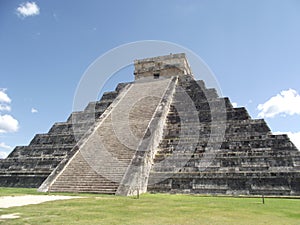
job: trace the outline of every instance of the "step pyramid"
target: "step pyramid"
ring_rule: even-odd
[[[190,193],[238,195],[300,195],[300,152],[286,135],[274,135],[263,119],[252,119],[244,107],[234,108],[227,97],[220,97],[215,89],[207,88],[202,80],[196,81],[184,53],[144,59],[135,61],[135,82],[119,84],[114,91],[105,93],[99,101],[90,103],[82,112],[73,112],[66,122],[55,123],[48,133],[36,135],[28,146],[17,146],[6,159],[0,160],[0,186],[9,187],[35,187],[44,192],[85,192],[128,195],[146,192]]]

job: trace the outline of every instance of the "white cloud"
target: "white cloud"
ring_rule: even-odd
[[[0,159],[2,159],[6,158],[8,154],[5,152],[0,151]]]
[[[16,132],[19,128],[19,124],[17,120],[10,115],[5,114],[1,114],[1,112],[6,111],[11,111],[11,107],[9,104],[11,103],[11,99],[10,98],[6,93],[6,89],[0,88],[0,133]],[[0,146],[1,148],[1,144]]]
[[[14,118],[10,115],[5,114],[1,114],[1,112],[6,111],[11,111],[11,107],[10,105],[11,101],[10,97],[6,94],[6,89],[0,88],[0,134],[3,133],[14,132],[18,131],[19,127],[19,122]],[[0,158],[6,158],[8,154],[7,155],[7,151],[11,151],[12,149],[12,147],[8,145],[3,142],[0,142]]]
[[[31,113],[37,113],[39,111],[37,109],[33,108],[31,109]]]
[[[232,106],[235,108],[239,105],[235,102],[232,102]]]
[[[294,132],[296,133],[290,132],[274,132],[274,134],[287,134],[292,142],[293,142],[298,149],[299,151],[300,149],[300,132]]]
[[[0,102],[5,103],[11,103],[11,100],[6,93],[5,94],[6,89],[0,89]]]
[[[27,2],[20,4],[18,8],[16,9],[17,13],[20,17],[25,17],[39,15],[40,11],[40,9],[36,3],[34,2]]]
[[[295,90],[291,89],[287,90],[284,90],[275,96],[271,97],[269,100],[262,104],[259,104],[257,108],[260,112],[259,112],[258,116],[264,118],[271,118],[277,115],[282,115],[284,116],[289,115],[293,115],[297,114],[300,115],[300,95]]]
[[[19,124],[17,120],[10,115],[0,115],[0,133],[17,132],[19,128]]]

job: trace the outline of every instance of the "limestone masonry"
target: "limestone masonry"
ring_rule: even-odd
[[[215,89],[206,88],[204,82],[195,80],[185,54],[173,54],[169,55],[144,59],[135,61],[134,82],[118,84],[115,91],[104,93],[99,101],[89,103],[84,111],[73,112],[66,122],[55,123],[47,134],[37,134],[28,146],[17,146],[6,159],[0,160],[0,187],[34,187],[45,192],[86,192],[128,195],[147,192],[191,193],[241,195],[300,195],[300,152],[286,135],[273,135],[265,121],[261,119],[252,119],[244,107],[234,108],[227,97],[219,97]]]

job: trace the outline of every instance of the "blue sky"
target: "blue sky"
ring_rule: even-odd
[[[88,67],[95,59],[111,49],[123,44],[143,40],[162,40],[176,43],[192,50],[205,61],[214,73],[224,96],[228,96],[238,106],[245,106],[253,118],[265,118],[273,132],[288,132],[293,141],[300,144],[300,129],[299,125],[300,113],[300,2],[296,0],[223,0],[189,1],[170,0],[158,1],[107,1],[91,0],[87,1],[55,0],[26,1],[12,0],[0,0],[0,132],[0,157],[4,157],[17,145],[27,145],[36,133],[46,133],[54,122],[65,121],[71,112],[75,92],[80,79]],[[115,79],[116,83],[123,79]]]

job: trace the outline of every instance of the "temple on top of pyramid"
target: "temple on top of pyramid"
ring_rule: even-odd
[[[135,60],[134,64],[135,70],[134,69],[135,80],[138,80],[142,78],[159,79],[159,77],[163,77],[165,78],[174,76],[185,75],[192,75],[192,73],[189,64],[185,55],[186,54],[180,53],[182,54],[171,54],[169,55],[150,58],[148,58],[140,60]]]
[[[229,99],[218,95],[215,89],[206,87],[203,80],[195,80],[185,54],[181,53],[138,60],[134,61],[134,69],[135,82],[119,83],[114,91],[104,93],[100,100],[89,103],[83,111],[73,112],[65,122],[55,123],[46,134],[36,134],[28,146],[17,146],[6,159],[0,160],[0,187],[33,187],[44,192],[85,192],[124,195],[132,195],[145,192],[190,193],[196,194],[294,196],[300,196],[300,152],[286,135],[274,135],[263,119],[252,119],[244,107],[233,107]]]

